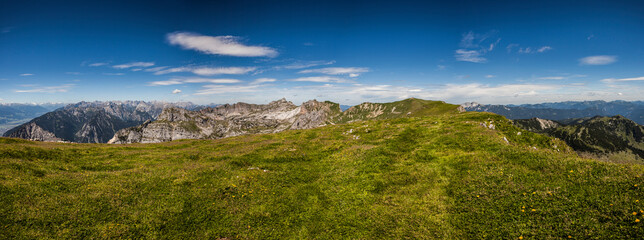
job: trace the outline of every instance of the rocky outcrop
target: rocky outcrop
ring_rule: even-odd
[[[513,124],[521,128],[532,132],[543,133],[544,133],[550,130],[558,127],[562,125],[561,124],[557,122],[550,120],[538,118],[532,118],[530,119],[523,119],[513,120]]]
[[[12,137],[21,138],[36,141],[51,141],[55,142],[57,141],[61,141],[62,139],[56,137],[53,133],[43,129],[35,123],[32,122],[25,124],[20,128],[13,132]]]
[[[147,122],[142,125],[121,130],[116,133],[109,143],[148,143],[161,142],[182,139],[215,139],[246,134],[269,133],[283,131],[289,129],[304,129],[318,127],[326,124],[334,114],[340,113],[339,105],[334,103],[312,100],[304,103],[299,107],[290,102],[282,99],[264,105],[241,103],[223,105],[212,108],[207,108],[197,111],[191,111],[179,108],[166,108],[159,116],[157,121]]]
[[[263,105],[240,103],[223,105],[212,108],[207,108],[196,111],[189,111],[184,109],[170,108],[164,110],[160,115],[157,121],[148,122],[142,125],[121,130],[116,133],[109,143],[146,143],[161,142],[182,139],[215,139],[246,134],[267,133],[272,133],[292,129],[306,129],[318,127],[330,124],[343,123],[360,120],[380,119],[398,117],[405,117],[417,113],[426,111],[434,113],[456,112],[457,106],[435,101],[429,101],[417,99],[411,99],[390,103],[364,103],[350,108],[342,113],[339,104],[326,101],[322,102],[314,100],[308,101],[299,106],[282,99]]]

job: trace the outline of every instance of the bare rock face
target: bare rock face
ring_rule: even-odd
[[[22,138],[34,141],[52,141],[54,142],[63,140],[58,138],[52,133],[43,129],[35,123],[31,122],[24,125],[24,126],[13,133],[12,137]]]
[[[433,109],[432,113],[447,112],[456,112],[457,106],[435,101],[419,100],[414,98],[391,103],[364,103],[350,108],[342,113],[339,104],[326,101],[322,102],[314,100],[308,101],[299,106],[295,106],[292,102],[282,99],[264,105],[243,103],[229,104],[193,111],[177,108],[165,108],[156,121],[148,121],[141,125],[120,130],[114,136],[108,143],[148,143],[161,142],[182,139],[215,139],[248,134],[273,133],[291,129],[306,129],[320,127],[325,125],[363,120],[380,119],[412,116],[417,113]]]
[[[554,121],[545,119],[537,118],[532,118],[530,119],[523,119],[513,120],[513,124],[521,128],[532,132],[543,133],[548,132],[549,130],[557,128],[558,127],[562,125]]]
[[[334,103],[311,100],[299,106],[283,99],[264,105],[241,103],[223,105],[212,108],[206,108],[198,111],[194,111],[178,108],[165,108],[156,121],[147,122],[139,126],[123,129],[117,132],[108,143],[149,143],[169,141],[181,139],[216,139],[247,134],[272,133],[292,129],[302,129],[318,127],[325,125],[333,115],[340,112],[339,105]]]

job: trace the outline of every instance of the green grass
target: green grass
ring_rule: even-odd
[[[184,140],[165,143],[120,145],[37,143],[14,139],[0,138],[0,236],[10,239],[33,238],[143,238],[311,239],[400,239],[407,238],[434,239],[554,239],[572,237],[576,239],[633,239],[644,235],[642,212],[644,197],[642,176],[644,166],[637,164],[617,164],[581,159],[561,141],[520,130],[514,127],[503,117],[487,113],[462,113],[356,122],[306,130],[287,131],[274,134],[251,135],[215,140]],[[495,124],[495,130],[481,126],[482,122]]]

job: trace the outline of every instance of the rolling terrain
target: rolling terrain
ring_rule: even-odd
[[[30,238],[112,238],[311,239],[378,239],[382,238],[461,239],[634,239],[643,235],[644,194],[643,165],[610,163],[581,158],[561,140],[523,130],[504,117],[491,113],[457,112],[457,106],[437,102],[410,99],[395,103],[358,107],[333,124],[311,129],[287,130],[276,133],[245,135],[213,140],[181,140],[161,143],[120,145],[35,142],[0,137],[0,235],[11,239]],[[375,108],[383,111],[379,118],[368,118]]]
[[[613,101],[609,102],[603,101],[587,101],[577,102],[570,101],[566,102],[545,103],[537,104],[507,105],[489,105],[474,103],[466,103],[462,105],[467,111],[490,112],[496,113],[505,116],[510,119],[520,119],[539,118],[560,121],[564,121],[570,119],[574,119],[599,116],[611,116],[620,115],[632,120],[640,125],[644,125],[644,102],[640,101],[626,102],[628,101]]]
[[[578,152],[592,154],[599,158],[606,157],[610,158],[613,156],[617,158],[624,158],[621,160],[633,159],[635,162],[644,163],[644,127],[627,118],[618,115],[611,117],[602,117],[598,116],[593,118],[571,119],[560,123],[554,121],[536,118],[513,120],[514,124],[521,128],[530,131],[544,134],[561,139]],[[627,156],[632,154],[632,158]]]

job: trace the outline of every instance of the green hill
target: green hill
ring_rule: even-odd
[[[164,143],[119,145],[43,143],[4,138],[0,139],[0,236],[11,239],[32,238],[94,238],[303,239],[378,239],[382,238],[497,239],[633,239],[643,236],[644,192],[642,188],[644,166],[635,164],[613,164],[579,158],[563,141],[518,129],[502,116],[477,112],[455,113],[453,106],[434,102],[436,107],[424,114],[378,120],[354,121],[357,117],[344,119],[346,123],[305,130],[291,130],[272,134],[250,135],[214,140],[183,140]],[[406,113],[392,107],[386,111]]]

